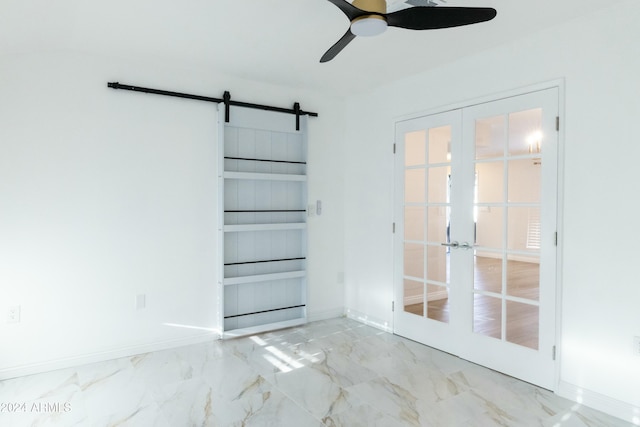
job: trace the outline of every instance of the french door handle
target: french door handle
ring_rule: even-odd
[[[475,246],[473,245],[471,245],[467,242],[463,242],[463,243],[458,245],[457,247],[461,249],[465,249],[466,250],[471,249]]]
[[[444,242],[440,245],[456,249],[464,249],[466,250],[471,249],[475,246],[470,244],[467,242],[463,242],[461,245],[458,241],[454,241],[450,243],[448,243]]]

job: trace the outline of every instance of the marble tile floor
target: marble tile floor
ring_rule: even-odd
[[[345,318],[339,318],[244,338],[188,346],[8,380],[0,382],[0,404],[17,404],[16,412],[0,411],[0,426],[14,427],[31,426],[135,426],[185,427],[190,426],[291,426],[295,427],[356,426],[470,426],[615,427],[632,425],[602,413],[556,396],[552,393],[416,343]]]

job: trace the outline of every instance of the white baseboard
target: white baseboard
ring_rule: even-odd
[[[342,317],[345,315],[345,311],[343,307],[335,308],[336,309],[317,311],[308,311],[307,318],[308,322],[311,322],[325,320]]]
[[[275,322],[267,324],[262,324],[254,326],[243,328],[234,329],[223,333],[222,338],[223,340],[232,339],[274,331],[285,329],[306,324],[309,319],[302,317],[283,321]]]
[[[587,390],[566,382],[560,381],[557,393],[560,396],[595,409],[636,425],[640,425],[640,408],[628,403],[609,397],[593,391]]]
[[[201,343],[220,339],[220,334],[213,332],[209,332],[188,337],[175,339],[140,345],[127,346],[105,351],[42,362],[0,369],[0,381],[12,378],[79,366],[87,364],[106,361],[119,358],[132,356],[145,353]]]
[[[347,318],[357,321],[384,331],[386,332],[393,333],[393,325],[389,322],[379,319],[373,317],[352,309],[346,308],[346,314]]]

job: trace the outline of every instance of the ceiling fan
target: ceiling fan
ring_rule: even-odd
[[[374,36],[383,33],[389,26],[415,30],[439,29],[467,25],[492,20],[498,12],[492,8],[470,7],[443,7],[419,6],[388,13],[385,0],[353,0],[352,4],[345,0],[328,0],[341,10],[351,21],[350,29],[319,59],[321,63],[330,61],[357,36]]]

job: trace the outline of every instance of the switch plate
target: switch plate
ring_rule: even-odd
[[[312,217],[315,216],[316,212],[316,205],[314,204],[309,204],[307,207],[307,213],[308,217]]]
[[[17,306],[10,306],[7,313],[7,323],[20,323],[20,315],[21,309],[20,305],[15,305]]]
[[[633,348],[635,356],[640,356],[640,336],[635,336],[634,339],[634,348]]]

